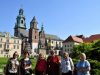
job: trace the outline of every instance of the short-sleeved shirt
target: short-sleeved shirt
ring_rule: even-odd
[[[59,75],[60,63],[60,61],[59,56],[55,55],[56,56],[49,56],[47,60],[47,74],[50,75]]]
[[[32,68],[28,67],[32,64],[30,59],[28,58],[24,59],[21,59],[20,63],[21,61],[20,69],[21,67],[21,75],[25,75],[26,71]]]
[[[30,59],[28,58],[26,59],[24,59],[24,63],[23,63],[25,68],[23,69],[25,69],[31,65],[32,64]]]
[[[90,63],[86,60],[82,61],[79,61],[76,66],[78,70],[79,69],[82,68],[86,68],[90,67]],[[77,73],[79,73],[76,75],[90,75],[89,71],[86,71],[82,72],[78,71]]]
[[[11,58],[10,57],[8,65],[8,69],[9,73],[17,73],[18,71],[19,61],[17,59]]]
[[[74,66],[71,58],[70,57],[66,59],[64,57],[61,61],[61,69],[62,73],[66,73],[72,70],[72,66]]]

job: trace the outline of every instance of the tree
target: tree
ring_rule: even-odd
[[[99,71],[100,67],[100,40],[95,41],[90,43],[85,43],[78,45],[76,45],[74,46],[72,55],[75,60],[77,60],[76,57],[82,52],[84,52],[86,54],[87,58],[90,58],[88,59],[91,65],[91,75],[99,75],[100,73],[100,69]]]
[[[78,57],[76,56],[83,52],[87,54],[91,49],[92,48],[92,44],[90,43],[83,43],[79,45],[76,45],[74,46],[72,56],[74,57]]]
[[[100,48],[100,40],[97,40],[93,42],[92,48]]]
[[[90,53],[91,54],[90,57],[92,59],[100,61],[100,40],[96,40],[98,41],[94,41],[92,44],[92,49]],[[94,55],[95,55],[95,56],[94,57]]]
[[[75,45],[73,49],[72,57],[78,57],[76,56],[83,52],[87,55],[87,58],[92,59],[94,59],[100,61],[100,40],[96,40],[98,41],[95,41],[91,43],[83,43],[79,45]],[[94,57],[94,55],[95,55],[95,56]]]

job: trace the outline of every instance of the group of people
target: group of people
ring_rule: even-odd
[[[19,57],[17,50],[15,53],[14,51],[13,57],[9,59],[5,68],[5,73],[4,71],[5,75],[31,75],[32,73],[32,63],[30,59],[29,58],[29,53],[27,52],[24,53],[24,57],[20,60],[18,60],[18,55]]]
[[[41,53],[39,55],[36,63],[35,70],[34,68],[35,75],[90,75],[90,63],[89,63],[87,59],[86,61],[86,57],[85,53],[81,53],[79,57],[80,57],[80,59],[77,63],[75,67],[74,68],[74,64],[71,58],[70,56],[69,58],[69,54],[66,52],[63,53],[63,57],[61,57],[57,55],[55,55],[55,51],[53,49],[52,51],[51,49],[50,54],[47,58],[46,60],[45,56]],[[33,72],[32,67],[32,63],[30,59],[29,58],[29,53],[27,52],[24,53],[24,58],[22,58],[19,62],[17,58],[18,58],[18,54],[16,51],[13,55],[13,58],[10,58],[8,62],[6,70],[5,75],[32,75]],[[78,73],[74,73],[74,70],[78,71],[76,72]]]

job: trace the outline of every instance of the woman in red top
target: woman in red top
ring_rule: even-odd
[[[35,71],[35,75],[46,75],[46,59],[45,61],[44,56],[41,52],[39,55],[39,57],[36,64]]]
[[[50,55],[47,59],[47,74],[50,75],[60,75],[60,60],[59,56],[55,55],[55,51],[53,50],[51,50],[50,53]]]

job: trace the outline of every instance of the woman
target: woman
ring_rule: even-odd
[[[89,64],[88,60],[86,60],[86,56],[85,53],[81,53],[80,56],[80,60],[77,64],[76,66],[77,70],[77,75],[90,75],[89,70],[90,72],[90,62]]]
[[[50,53],[50,55],[47,59],[47,74],[50,75],[59,75],[60,73],[60,61],[59,56],[55,55],[55,51],[53,50],[51,50]]]
[[[74,67],[72,59],[70,58],[68,53],[66,52],[65,52],[62,60],[61,61],[61,69],[62,75],[72,75],[73,73]]]
[[[24,57],[25,58],[21,59],[20,65],[21,69],[20,67],[21,71],[21,75],[31,75],[32,73],[32,65],[30,64],[32,64],[30,59],[29,58],[29,53],[27,52],[24,53]]]
[[[35,75],[46,75],[46,61],[43,54],[41,53],[40,52],[39,57],[36,64],[35,71]]]
[[[12,58],[9,59],[7,64],[6,67],[6,71],[5,75],[19,75],[19,66],[18,55],[17,51],[15,51]]]

